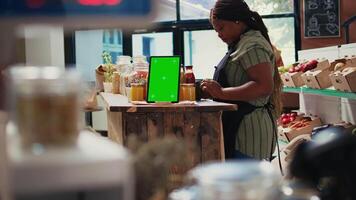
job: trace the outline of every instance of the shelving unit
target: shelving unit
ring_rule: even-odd
[[[314,89],[303,86],[302,87],[296,88],[287,87],[283,88],[283,91],[289,93],[295,93],[299,95],[299,110],[304,113],[309,114],[316,115],[320,117],[323,123],[333,123],[342,121],[349,122],[356,125],[356,93],[338,91],[331,88],[323,89]],[[304,50],[298,51],[298,58],[301,60],[322,59],[326,58],[330,61],[348,56],[348,57],[355,55],[356,49],[356,43],[338,46],[333,46],[321,48]]]
[[[283,90],[283,92],[294,93],[300,93],[316,95],[326,96],[343,98],[352,99],[356,100],[356,93],[348,92],[344,92],[331,89],[314,89],[306,87],[299,87],[295,88],[291,87],[284,87]]]

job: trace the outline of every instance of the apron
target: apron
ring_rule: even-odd
[[[228,159],[236,158],[236,154],[240,158],[248,158],[248,156],[243,154],[240,152],[235,150],[236,134],[244,117],[245,116],[251,113],[258,108],[262,108],[267,109],[269,116],[271,119],[274,127],[273,117],[271,111],[273,108],[272,104],[268,103],[263,106],[255,106],[247,102],[243,101],[230,101],[226,100],[214,99],[214,100],[238,105],[238,110],[234,111],[224,111],[222,114],[223,130],[224,142],[225,158]],[[223,58],[215,68],[214,77],[213,75],[213,80],[217,81],[223,88],[227,87],[231,87],[228,83],[226,77],[224,73],[224,69],[231,54],[234,50],[234,45],[232,45],[226,54]],[[271,153],[272,158],[273,143],[272,142]],[[272,141],[275,140],[272,137]]]

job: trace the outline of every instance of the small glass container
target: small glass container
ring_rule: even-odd
[[[71,145],[75,143],[82,125],[80,116],[81,94],[83,88],[81,80],[79,75],[73,71],[65,71],[57,67],[23,67],[19,66],[10,68],[10,86],[9,93],[10,115],[15,124],[24,148],[29,148],[40,145],[45,146],[54,146]]]
[[[195,93],[195,84],[185,83],[184,84],[180,84],[180,91],[179,98],[180,96],[179,100],[182,101],[195,101],[196,98]]]
[[[144,100],[145,92],[144,94],[145,90],[145,85],[141,83],[131,83],[131,101],[144,101],[145,99]]]
[[[268,162],[252,161],[228,161],[224,163],[210,163],[199,166],[190,171],[189,176],[197,186],[197,200],[272,200],[280,200],[280,181],[281,177],[278,171]]]

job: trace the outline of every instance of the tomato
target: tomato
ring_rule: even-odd
[[[291,122],[289,118],[282,118],[282,124],[287,124]]]
[[[291,113],[290,114],[291,117],[296,117],[297,115],[297,113],[295,112],[293,112]]]
[[[286,113],[283,113],[281,116],[282,119],[288,117]]]

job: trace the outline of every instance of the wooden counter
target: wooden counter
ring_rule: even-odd
[[[133,134],[137,135],[141,140],[148,141],[160,137],[169,135],[183,138],[197,146],[200,152],[197,152],[196,163],[204,162],[210,160],[220,160],[224,158],[221,117],[222,111],[233,110],[237,109],[236,105],[207,100],[198,102],[194,104],[159,104],[137,105],[128,102],[127,97],[121,95],[108,93],[100,93],[106,105],[108,125],[108,137],[119,143],[126,144],[127,135]]]

